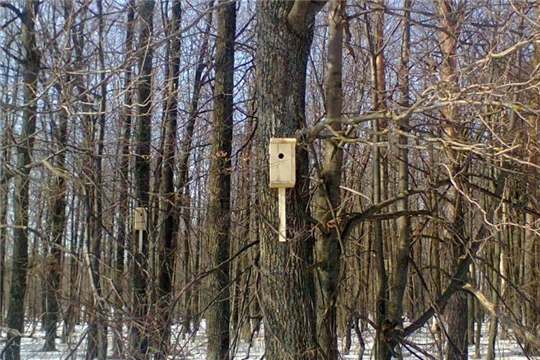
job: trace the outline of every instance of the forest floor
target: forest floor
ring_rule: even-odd
[[[70,344],[62,344],[59,338],[57,344],[58,351],[48,352],[43,352],[44,332],[33,326],[22,340],[21,359],[28,360],[51,360],[84,359],[86,342],[84,338],[85,326],[78,326]],[[427,327],[416,333],[413,337],[407,339],[409,345],[403,351],[403,359],[440,359],[436,338]],[[201,360],[206,359],[206,339],[203,326],[195,335],[183,340],[178,336],[176,342],[177,346],[176,353],[171,359]],[[253,338],[251,345],[240,341],[235,350],[235,359],[250,360],[258,360],[263,358],[264,348],[263,334],[261,333]],[[540,359],[540,357],[525,357],[521,348],[512,336],[508,336],[508,340],[498,340],[496,348],[496,358],[508,360]],[[479,348],[480,356],[475,358],[475,346],[471,345],[469,349],[469,359],[484,359],[487,351],[487,333],[485,332]],[[362,359],[366,360],[372,359],[373,333],[366,331],[363,335],[366,347]],[[342,354],[342,358],[346,360],[359,359],[359,347],[357,339],[353,338],[353,342],[349,354]],[[1,340],[5,344],[5,339]]]

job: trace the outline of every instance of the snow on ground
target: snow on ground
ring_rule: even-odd
[[[59,338],[57,342],[58,352],[42,352],[44,341],[44,332],[34,326],[26,331],[25,335],[30,335],[22,339],[21,359],[28,360],[51,360],[84,359],[86,340],[84,336],[86,329],[82,326],[77,327],[75,335],[69,345],[61,343]],[[196,334],[184,339],[178,334],[174,335],[177,346],[176,353],[172,359],[201,360],[205,359],[206,340],[203,326]],[[437,359],[439,358],[435,339],[427,328],[421,330],[412,337],[407,339],[412,344],[422,351],[409,347],[416,355],[405,349],[403,350],[404,359],[410,360],[415,359],[424,359],[429,358],[420,351]],[[253,338],[252,345],[242,342],[237,345],[235,359],[250,360],[261,360],[264,352],[264,344],[262,332]],[[527,360],[518,344],[511,337],[507,340],[498,340],[495,358],[509,360]],[[371,352],[373,344],[373,333],[367,330],[363,335],[366,346],[363,359],[371,359]],[[354,335],[350,353],[342,355],[344,360],[358,359],[358,343]],[[487,336],[482,336],[480,359],[485,359]],[[469,359],[474,359],[474,344],[469,349]],[[0,345],[4,345],[6,339],[3,339]],[[529,358],[540,360],[540,357]]]

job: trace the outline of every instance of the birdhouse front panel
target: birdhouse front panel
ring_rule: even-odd
[[[147,213],[146,208],[142,207],[137,207],[136,209],[135,207],[134,218],[134,230],[140,230],[145,231],[147,228]]]
[[[270,177],[269,186],[272,188],[287,188],[294,187],[296,179],[296,172],[295,153],[296,139],[292,138],[273,138],[270,140],[269,153],[269,171]]]

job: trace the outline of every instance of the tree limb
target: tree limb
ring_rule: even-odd
[[[24,14],[23,12],[22,12],[16,7],[12,4],[6,1],[1,1],[0,3],[0,7],[8,8],[10,10],[15,13],[15,14],[19,19],[23,20]]]
[[[373,217],[381,210],[388,207],[393,204],[400,200],[411,196],[417,194],[423,193],[431,189],[431,188],[420,188],[410,189],[406,191],[402,192],[398,194],[392,198],[373,205],[368,208],[362,212],[346,214],[340,217],[344,220],[342,235],[341,235],[344,240],[347,239],[356,225]],[[404,213],[402,214],[396,214],[397,217],[408,214]],[[442,184],[447,182],[440,182],[442,183],[435,186],[436,187]]]
[[[312,23],[315,16],[324,6],[327,2],[327,0],[313,0],[309,1],[303,0],[296,0],[294,4],[287,17],[287,20],[290,26],[297,32],[301,34],[305,33],[308,26]]]

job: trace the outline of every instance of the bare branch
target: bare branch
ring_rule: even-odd
[[[15,13],[15,14],[19,19],[23,20],[24,16],[24,13],[22,12],[16,7],[12,4],[6,1],[2,1],[1,3],[0,1],[0,7],[8,8],[10,10]]]
[[[540,338],[527,330],[526,330],[524,326],[518,323],[505,314],[492,303],[477,289],[470,284],[467,283],[462,286],[462,289],[475,296],[482,307],[493,316],[498,318],[503,326],[509,329],[511,329],[518,339],[523,341],[539,350],[540,348]]]

